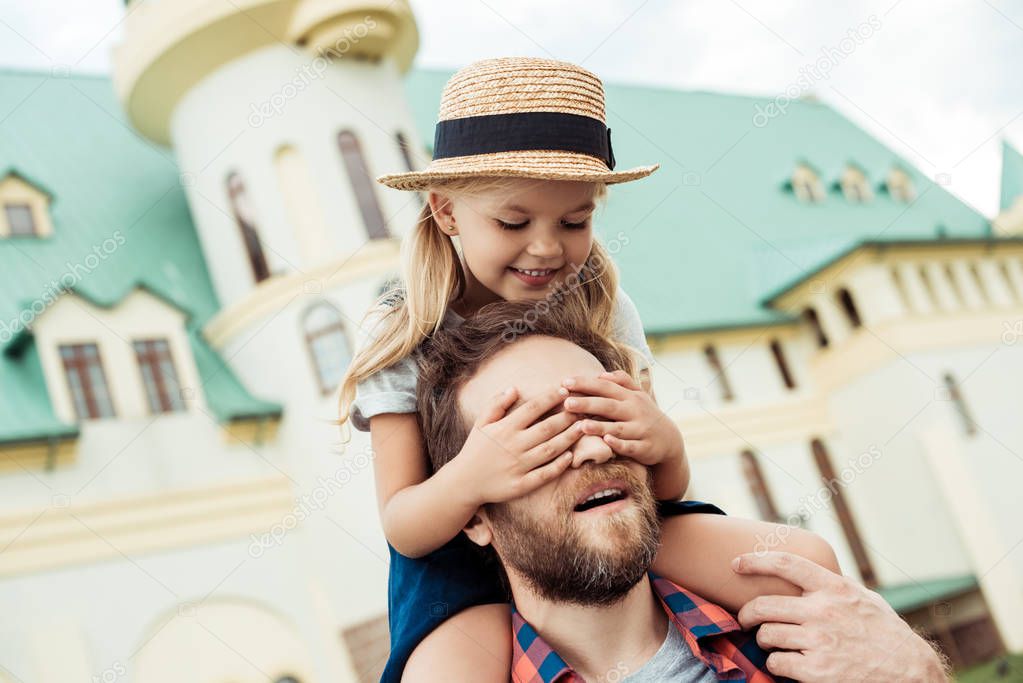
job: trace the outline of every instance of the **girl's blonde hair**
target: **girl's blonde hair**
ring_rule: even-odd
[[[424,205],[412,234],[405,238],[401,248],[402,284],[380,295],[362,321],[379,314],[373,335],[355,355],[341,382],[339,405],[339,424],[343,425],[350,420],[358,383],[409,356],[430,335],[440,329],[450,302],[463,294],[466,281],[453,240],[441,230],[427,201]],[[556,296],[580,296],[580,303],[590,311],[591,330],[613,342],[614,307],[618,281],[617,271],[606,249],[594,238],[589,256],[573,282]],[[452,195],[466,196],[509,189],[515,180],[505,177],[476,177],[437,182],[430,188]],[[606,199],[607,184],[597,182],[593,199],[597,203]]]

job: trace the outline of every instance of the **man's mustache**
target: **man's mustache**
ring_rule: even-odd
[[[588,462],[580,468],[574,482],[561,493],[558,505],[568,513],[573,512],[576,506],[578,496],[587,488],[601,482],[609,480],[619,480],[624,483],[628,496],[634,500],[641,500],[649,487],[649,483],[640,479],[633,470],[624,463],[611,460],[600,464]]]

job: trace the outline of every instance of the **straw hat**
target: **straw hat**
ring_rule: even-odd
[[[574,64],[548,59],[524,57],[507,57],[478,61],[453,74],[443,90],[435,133],[434,158],[423,171],[381,175],[376,181],[400,190],[425,190],[433,181],[470,176],[511,176],[529,178],[618,183],[644,178],[660,167],[658,163],[615,172],[610,131],[606,126],[603,83],[596,75]]]

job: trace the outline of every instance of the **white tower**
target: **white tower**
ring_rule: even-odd
[[[124,41],[115,51],[115,87],[132,124],[152,142],[173,147],[207,265],[222,308],[205,323],[202,333],[254,394],[284,404],[284,416],[263,460],[292,479],[300,522],[286,539],[298,579],[323,607],[322,625],[334,640],[347,628],[383,614],[386,594],[387,553],[376,515],[368,437],[355,431],[341,458],[338,453],[336,388],[357,339],[359,321],[383,284],[397,273],[399,238],[413,225],[421,205],[418,196],[388,189],[372,179],[385,172],[426,165],[401,82],[418,47],[418,30],[406,0],[237,0],[225,3],[196,0],[129,4]]]

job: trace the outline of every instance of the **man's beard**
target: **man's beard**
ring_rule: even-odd
[[[607,606],[620,601],[643,577],[653,561],[659,546],[660,532],[655,502],[651,490],[652,477],[648,470],[646,482],[642,481],[623,463],[610,462],[601,465],[587,466],[571,491],[566,491],[554,503],[553,514],[531,514],[520,506],[517,510],[513,503],[492,504],[487,507],[494,532],[494,545],[503,563],[522,577],[533,591],[546,600],[590,606]],[[574,517],[575,495],[586,487],[609,479],[620,479],[625,483],[632,508],[594,521],[606,532],[607,547],[595,546],[580,529],[580,521]]]

